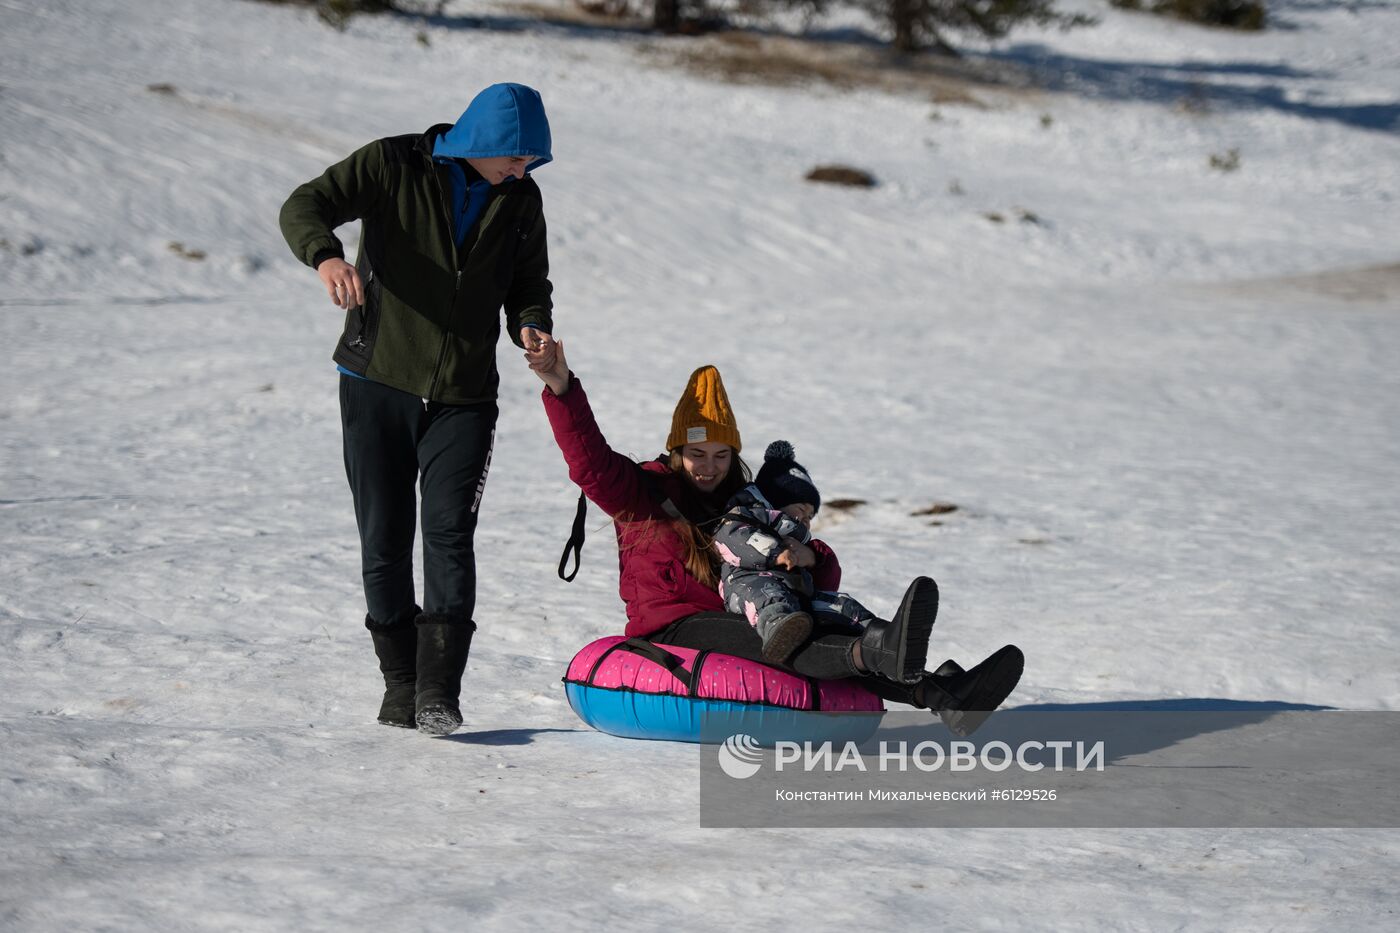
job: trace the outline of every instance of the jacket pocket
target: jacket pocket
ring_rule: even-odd
[[[685,566],[681,561],[673,559],[661,564],[658,570],[660,589],[663,595],[674,598],[682,595],[691,581]]]
[[[625,601],[629,598],[625,592],[630,588],[632,597],[642,604],[672,603],[685,591],[688,578],[683,563],[667,555],[646,555],[643,559],[629,563],[620,591]]]
[[[340,343],[340,352],[337,357],[346,356],[359,365],[360,372],[367,366],[373,353],[374,344],[377,336],[381,307],[379,282],[373,271],[369,269],[364,280],[365,299],[362,304],[348,309],[344,331]]]

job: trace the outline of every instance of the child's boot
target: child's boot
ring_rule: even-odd
[[[772,620],[758,630],[762,641],[761,655],[764,661],[771,664],[780,664],[786,661],[810,636],[814,624],[810,615],[802,610]]]

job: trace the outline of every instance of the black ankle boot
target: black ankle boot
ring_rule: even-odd
[[[891,621],[877,619],[870,622],[859,641],[862,666],[869,672],[900,683],[912,683],[918,680],[923,671],[930,635],[938,611],[938,591],[935,581],[926,577],[918,577],[911,583],[897,612]]]
[[[454,731],[462,722],[459,704],[461,682],[476,624],[465,617],[446,614],[426,613],[417,616],[417,672],[415,706],[415,719],[418,730],[426,734],[447,735]]]
[[[950,731],[961,737],[971,735],[1006,699],[1018,683],[1024,668],[1024,657],[1020,649],[1008,644],[966,672],[955,661],[946,661],[935,673],[925,674],[915,688],[915,697],[920,703],[937,712]]]
[[[414,619],[421,611],[415,606],[399,613],[386,625],[378,625],[367,614],[365,624],[371,636],[384,680],[385,690],[378,718],[378,723],[405,728],[415,728],[415,714],[417,633]]]

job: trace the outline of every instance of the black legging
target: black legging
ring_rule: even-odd
[[[851,645],[859,639],[858,629],[843,617],[815,613],[813,634],[789,659],[786,665],[801,675],[819,680],[859,678],[862,686],[884,699],[913,706],[924,706],[917,699],[913,687],[868,674],[857,668],[851,656]],[[701,650],[707,649],[762,663],[762,640],[753,627],[743,615],[720,612],[704,612],[682,618],[646,637],[654,643]]]

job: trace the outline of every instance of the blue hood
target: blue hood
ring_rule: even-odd
[[[552,160],[550,130],[541,97],[537,91],[521,84],[503,83],[490,86],[477,95],[453,127],[435,141],[433,155],[438,158],[485,158],[528,155],[537,157],[526,168],[530,171]]]

